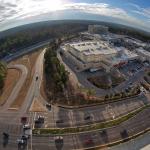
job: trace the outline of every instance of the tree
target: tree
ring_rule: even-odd
[[[1,91],[4,85],[4,81],[6,76],[7,71],[6,64],[5,64],[1,62],[0,63],[0,91]]]
[[[49,45],[49,46],[46,51],[44,58],[45,58],[45,71],[47,78],[51,78],[51,80],[46,82],[48,84],[46,85],[51,84],[53,83],[54,89],[57,92],[62,92],[67,84],[68,78],[69,80],[68,73],[65,69],[64,65],[59,63],[61,62],[59,60],[57,57],[57,55],[56,51],[59,46],[58,45],[55,40]]]

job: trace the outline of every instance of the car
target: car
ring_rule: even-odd
[[[132,85],[132,82],[129,82],[129,85]]]
[[[45,120],[44,116],[38,116],[38,119],[36,119],[40,122],[38,123],[44,123],[44,118]]]
[[[22,124],[26,124],[27,120],[27,117],[21,117],[21,122]]]
[[[86,117],[85,115],[84,120],[90,120],[91,118],[91,116],[89,115],[87,116]]]
[[[30,125],[29,124],[25,124],[24,126],[23,124],[23,129],[26,130],[31,129]]]
[[[18,146],[19,145],[26,145],[27,143],[27,141],[21,138],[22,139],[17,139]]]
[[[63,120],[61,119],[56,121],[57,124],[62,123],[63,123]]]
[[[132,69],[131,72],[134,73],[135,73],[135,69]]]
[[[129,91],[127,87],[125,90],[126,93],[129,93]]]
[[[38,80],[38,76],[36,76],[36,82]]]
[[[55,143],[57,144],[60,143],[58,144],[63,144],[63,137],[61,136],[56,136],[55,138],[54,136]]]
[[[47,109],[50,110],[51,110],[51,104],[47,103],[46,106]]]
[[[85,145],[89,145],[93,144],[93,140],[90,138],[89,138],[85,140],[84,143]]]
[[[59,140],[57,139],[62,140],[63,140],[63,137],[61,136],[57,136],[53,138],[55,139],[53,140]]]
[[[3,132],[3,137],[5,138],[9,138],[9,134],[5,132]]]
[[[30,137],[30,135],[23,135],[22,138],[24,140],[28,140]]]
[[[5,148],[8,143],[9,139],[9,134],[4,132],[3,133],[3,145]]]

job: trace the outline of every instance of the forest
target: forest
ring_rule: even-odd
[[[99,24],[104,25],[109,27],[109,31],[113,33],[122,34],[130,36],[141,40],[145,42],[150,42],[150,33],[141,30],[126,26],[112,23],[101,22],[97,21],[82,21],[77,20],[71,21],[52,21],[42,22],[26,25],[19,27],[14,28],[16,29],[9,29],[8,31],[4,31],[0,33],[0,59],[5,58],[3,57],[8,56],[22,49],[38,43],[41,42],[45,41],[49,39],[53,39],[61,37],[66,37],[70,35],[78,33],[83,31],[87,31],[89,23],[90,24]]]
[[[29,28],[6,37],[0,38],[0,59],[4,58],[4,57],[14,53],[24,48],[40,42],[55,38],[68,36],[72,34],[75,34],[79,32],[83,31],[87,29],[87,25],[76,23],[63,23],[61,24],[43,25],[36,27]]]

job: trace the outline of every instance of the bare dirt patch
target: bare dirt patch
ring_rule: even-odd
[[[2,93],[0,97],[0,105],[3,105],[7,100],[11,93],[19,78],[21,73],[19,70],[15,69],[8,69],[7,74],[5,81],[4,87]]]
[[[13,64],[21,64],[25,65],[28,69],[28,73],[27,78],[24,85],[23,86],[16,100],[12,103],[10,107],[15,108],[20,108],[22,105],[24,101],[30,85],[32,81],[34,72],[34,68],[36,60],[39,55],[41,51],[40,49],[32,53],[30,53],[21,57],[18,59],[10,63]]]
[[[42,105],[38,99],[36,97],[33,101],[29,111],[32,112],[46,112],[47,111],[45,107],[44,108],[43,103]]]

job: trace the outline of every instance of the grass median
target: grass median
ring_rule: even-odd
[[[124,116],[107,122],[103,122],[89,125],[81,126],[82,127],[77,127],[61,128],[55,128],[57,129],[47,128],[33,129],[33,134],[35,135],[39,135],[37,134],[41,135],[44,134],[42,135],[55,134],[64,134],[84,132],[89,131],[102,129],[115,126],[118,125],[123,122],[126,121],[131,118],[135,116],[139,113],[146,109],[146,108],[150,108],[150,105],[146,105],[141,108]]]

